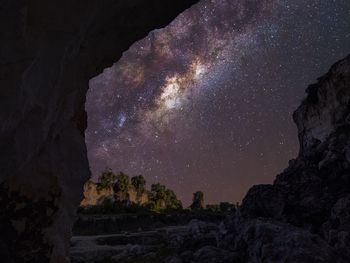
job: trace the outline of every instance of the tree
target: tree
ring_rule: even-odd
[[[165,200],[166,196],[166,188],[165,186],[160,184],[161,183],[155,183],[157,184],[152,184],[151,186],[150,199],[156,202],[159,200]]]
[[[172,210],[177,210],[182,209],[182,202],[179,200],[178,200],[176,195],[172,190],[168,189],[167,188],[165,192],[166,194],[166,208]]]
[[[193,201],[190,207],[193,210],[199,210],[204,208],[204,193],[202,191],[198,191],[193,194]]]
[[[151,201],[155,204],[155,210],[165,210],[163,209],[177,210],[182,208],[182,204],[180,200],[178,200],[176,195],[172,190],[168,189],[163,185],[162,185],[158,183],[151,185],[150,200]]]
[[[140,176],[135,176],[131,178],[131,183],[134,187],[137,192],[140,193],[144,192],[146,183],[146,181],[142,175],[138,175]]]
[[[119,191],[124,193],[127,192],[130,184],[130,180],[128,175],[127,175],[122,172],[120,172],[117,176],[117,178],[115,184],[115,189],[117,192]]]
[[[98,184],[99,188],[103,189],[106,188],[112,187],[115,182],[117,178],[117,177],[110,168],[106,168],[106,170],[102,172],[102,173],[98,179]]]

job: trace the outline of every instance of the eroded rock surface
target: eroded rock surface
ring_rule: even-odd
[[[88,86],[88,81],[120,58],[122,52],[153,29],[167,25],[174,17],[196,1],[192,0],[160,1],[155,0],[31,1],[2,1],[0,11],[0,150],[0,257],[3,262],[69,262],[68,253],[70,233],[75,210],[82,197],[82,185],[90,176],[83,135],[86,127],[85,96]],[[202,260],[202,256],[223,259],[229,254],[238,262],[350,262],[349,219],[350,169],[350,111],[349,107],[350,87],[350,56],[338,63],[317,83],[308,87],[308,96],[293,116],[298,127],[301,148],[299,155],[282,174],[278,176],[273,186],[257,186],[248,192],[241,209],[241,215],[227,221],[220,231],[217,246],[205,245],[193,254],[184,252],[180,259]],[[297,244],[302,244],[305,249],[300,250]],[[283,256],[283,261],[275,258]],[[172,261],[180,260],[176,256]]]
[[[129,186],[127,191],[124,193],[115,189],[112,187],[101,188],[100,186],[90,180],[84,184],[84,198],[80,204],[83,207],[101,205],[106,199],[118,202],[123,202],[137,204],[142,205],[146,204],[149,200],[148,196],[148,192],[145,190],[139,193],[133,186]]]
[[[293,115],[298,128],[300,144],[300,151],[298,156],[295,160],[291,160],[288,168],[277,177],[273,185],[262,185],[251,188],[244,199],[240,210],[242,219],[230,224],[233,229],[231,233],[232,250],[239,249],[250,255],[255,249],[260,249],[260,256],[250,257],[244,262],[255,262],[259,258],[268,258],[272,263],[275,254],[279,249],[289,256],[283,260],[275,262],[350,262],[350,220],[349,215],[350,177],[350,56],[335,64],[327,74],[319,79],[317,83],[308,87],[306,98]],[[276,249],[266,257],[263,253],[267,246],[272,246]],[[279,229],[275,234],[259,236],[259,232],[271,233],[274,228]],[[255,219],[259,217],[269,221],[260,222]],[[249,242],[249,233],[253,234],[254,238]],[[250,230],[238,230],[246,227],[247,223]],[[241,239],[246,247],[240,248]],[[297,253],[295,250],[297,246],[302,246]],[[275,243],[283,233],[284,237]],[[300,241],[290,243],[295,238]],[[252,241],[257,247],[252,248]]]
[[[82,197],[82,186],[90,176],[84,139],[84,131],[86,127],[85,98],[89,80],[117,61],[125,50],[136,41],[146,36],[151,30],[165,26],[180,13],[198,1],[192,0],[161,1],[157,0],[144,0],[42,1],[28,1],[14,0],[1,2],[0,7],[0,147],[0,257],[2,262],[69,262],[68,254],[70,233],[76,208]]]
[[[221,259],[214,262],[223,262],[223,258],[226,260],[230,259],[231,252],[217,248],[216,234],[218,226],[214,223],[205,222],[197,220],[192,220],[189,224],[182,226],[170,226],[162,228],[156,228],[151,231],[142,231],[134,233],[117,234],[113,235],[81,236],[72,237],[72,262],[112,262],[116,263],[133,262],[194,262],[213,262],[207,260],[214,257]]]

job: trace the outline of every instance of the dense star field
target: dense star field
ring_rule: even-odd
[[[132,175],[143,174],[148,182],[161,182],[174,190],[187,206],[195,190],[203,190],[208,203],[223,201],[239,202],[252,184],[271,183],[274,178],[298,152],[297,132],[291,115],[303,97],[306,86],[325,73],[332,63],[350,53],[350,0],[279,0],[273,1],[251,0],[204,0],[182,14],[166,28],[151,32],[146,38],[134,44],[117,63],[92,80],[87,98],[88,125],[86,139],[91,170],[95,179],[106,166]]]

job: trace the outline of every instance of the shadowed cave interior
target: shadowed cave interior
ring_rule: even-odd
[[[341,184],[348,185],[346,167],[336,168],[343,160],[341,155],[333,156],[335,163],[327,162],[335,149],[341,150],[338,143],[329,145],[339,134],[331,132],[339,128],[330,123],[342,123],[343,119],[332,122],[348,110],[334,117],[339,102],[346,108],[347,99],[332,104],[333,93],[346,93],[347,59],[332,67],[331,71],[307,89],[308,96],[293,116],[299,130],[296,131],[291,116],[303,97],[305,87],[328,70],[329,65],[348,53],[347,28],[338,23],[339,36],[333,36],[335,25],[324,20],[324,13],[319,13],[316,2],[303,14],[304,6],[294,5],[290,7],[280,6],[268,8],[263,3],[250,6],[242,4],[220,5],[226,1],[218,1],[214,7],[203,3],[182,14],[166,28],[152,32],[144,39],[134,44],[113,67],[106,69],[103,74],[91,80],[87,103],[88,120],[87,141],[91,168],[96,179],[103,167],[110,166],[117,172],[121,170],[130,175],[144,174],[147,180],[165,182],[188,205],[193,191],[203,188],[208,202],[237,201],[244,197],[242,204],[228,216],[181,212],[147,216],[134,214],[130,217],[118,215],[97,216],[81,215],[74,233],[88,236],[91,251],[98,252],[108,246],[107,250],[95,259],[106,259],[116,262],[251,262],[265,258],[272,262],[296,262],[329,261],[334,257],[339,262],[346,262],[347,219],[342,214],[347,206],[347,192]],[[73,236],[72,257],[78,262],[94,259],[93,253],[83,255],[82,247],[87,237]],[[224,13],[234,13],[230,8],[243,10],[240,23],[233,19],[226,22]],[[297,158],[289,162],[289,167],[275,179],[275,174],[281,172],[289,159],[297,155],[297,132],[301,148]],[[295,27],[295,13],[299,14],[297,20],[308,22],[306,27]],[[103,195],[120,200],[120,193],[104,191]],[[96,185],[89,184],[92,202]],[[233,22],[239,25],[239,32],[232,32]],[[304,246],[300,251],[291,251],[292,246]],[[271,183],[274,179],[274,185],[252,185],[258,183]],[[244,174],[244,164],[252,170]],[[337,219],[343,222],[341,227],[336,226]],[[320,249],[324,251],[321,256],[314,252]],[[329,17],[336,16],[332,7]],[[314,29],[314,34],[309,34],[310,27]],[[222,166],[216,160],[225,160]],[[218,148],[211,148],[210,141]],[[107,235],[94,238],[96,234]],[[303,39],[296,43],[295,38]]]
[[[1,121],[0,140],[1,148],[0,171],[1,178],[0,249],[2,262],[69,262],[69,241],[77,207],[82,198],[82,186],[90,176],[84,139],[84,131],[86,127],[85,98],[89,80],[117,60],[131,44],[147,35],[150,31],[167,25],[181,12],[197,1],[190,1],[112,1],[49,1],[26,2],[22,1],[6,1],[1,7],[1,66],[0,113]]]
[[[179,14],[197,1],[136,1],[130,1],[52,2],[39,1],[35,2],[11,1],[2,6],[0,19],[1,35],[6,41],[1,42],[1,70],[0,87],[0,115],[2,122],[0,133],[1,158],[0,163],[1,178],[0,191],[0,257],[5,262],[69,262],[70,245],[78,247],[80,239],[69,242],[76,208],[82,198],[82,185],[91,177],[84,138],[87,120],[84,104],[89,80],[122,56],[123,52],[154,29],[166,26]],[[224,219],[220,225],[195,220],[182,228],[167,229],[147,236],[127,235],[128,242],[138,242],[139,238],[151,246],[167,243],[166,249],[155,255],[139,246],[127,246],[127,250],[118,251],[118,244],[125,242],[125,236],[113,236],[108,239],[84,238],[87,246],[72,258],[74,262],[126,262],[124,257],[131,262],[144,262],[144,254],[152,262],[255,262],[268,258],[268,262],[349,262],[350,235],[349,212],[350,199],[349,160],[349,56],[337,63],[324,75],[330,65],[348,54],[346,34],[339,34],[322,43],[332,45],[331,39],[344,45],[334,45],[325,57],[318,57],[316,61],[328,61],[323,64],[316,62],[310,71],[306,70],[301,86],[302,90],[317,77],[323,75],[316,83],[307,88],[307,95],[293,115],[298,131],[300,150],[298,155],[271,185],[258,185],[236,196],[244,197],[242,204],[235,214]],[[143,106],[149,118],[159,124],[158,116],[164,113],[156,107],[163,105],[169,110],[192,101],[192,96],[200,95],[197,89],[182,90],[203,77],[208,69],[213,70],[212,57],[228,55],[222,46],[205,57],[198,41],[199,52],[183,58],[185,67],[170,63],[172,71],[165,70],[159,84],[150,86],[164,88],[153,92]],[[240,13],[238,26],[248,25],[239,39],[252,44],[248,48],[255,57],[260,52],[254,48],[253,24],[270,12],[270,1],[252,2],[236,1],[250,11],[245,16]],[[125,127],[131,115],[139,112],[117,113],[117,126]],[[337,16],[346,13],[347,2],[343,2],[343,8],[333,12]],[[339,30],[346,27],[346,20],[335,20]],[[292,112],[299,104],[294,101],[286,111]],[[167,53],[166,48],[160,59],[178,54]],[[163,47],[173,47],[166,37]],[[312,41],[307,52],[316,50]],[[244,55],[244,67],[251,65]],[[274,108],[274,98],[270,96],[270,107]],[[220,39],[221,31],[216,31],[215,39]],[[318,47],[328,51],[328,45]],[[272,80],[278,80],[275,75],[271,75]],[[276,28],[268,28],[271,34]],[[285,73],[293,72],[291,67]],[[131,83],[141,79],[133,78]],[[280,76],[283,82],[283,69]],[[130,254],[137,258],[128,258]]]

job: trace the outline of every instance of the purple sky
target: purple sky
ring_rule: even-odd
[[[151,32],[148,37],[134,44],[117,63],[102,74],[91,80],[86,106],[89,118],[86,139],[91,170],[95,179],[107,167],[132,175],[144,174],[149,186],[153,182],[160,182],[174,190],[185,205],[189,204],[193,192],[200,190],[204,191],[207,204],[222,201],[239,202],[251,185],[262,183],[271,183],[276,175],[287,166],[288,160],[296,156],[298,149],[297,134],[291,115],[303,97],[306,87],[327,71],[333,63],[350,53],[350,1],[346,0],[292,0],[269,1],[253,0],[212,0],[201,2],[181,15],[166,28]]]

